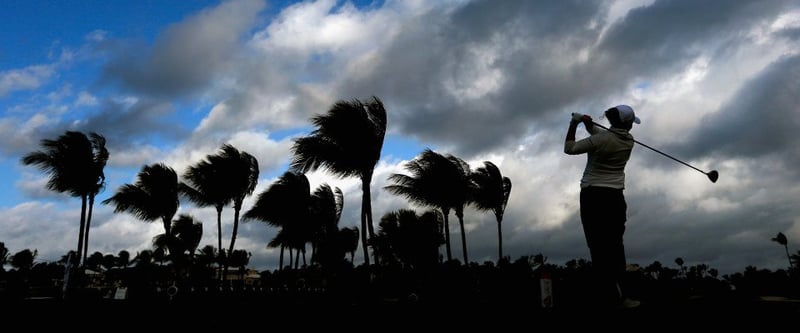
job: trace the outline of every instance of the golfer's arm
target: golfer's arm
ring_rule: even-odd
[[[567,132],[564,144],[564,152],[567,154],[573,154],[572,149],[575,144],[575,137],[578,124],[578,122],[570,122]]]
[[[594,126],[594,123],[590,121],[584,123],[587,131],[588,132],[593,135],[598,133],[601,130],[596,126]]]

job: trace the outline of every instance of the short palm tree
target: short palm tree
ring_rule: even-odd
[[[22,164],[36,166],[49,175],[47,188],[60,193],[68,193],[72,196],[81,198],[81,208],[77,255],[79,260],[85,256],[84,242],[88,241],[88,234],[87,217],[87,209],[93,201],[95,195],[103,188],[105,179],[103,172],[109,154],[105,147],[105,140],[100,134],[90,133],[91,139],[86,134],[75,131],[67,131],[55,140],[45,139],[41,141],[42,150],[31,152],[22,157]]]
[[[161,163],[150,165],[145,165],[138,174],[135,184],[123,184],[113,196],[103,201],[103,204],[115,205],[114,213],[127,212],[146,222],[161,221],[165,231],[165,235],[172,236],[171,228],[172,220],[179,207],[178,188],[178,175],[171,167]]]
[[[303,173],[320,169],[325,169],[340,177],[359,177],[361,181],[362,194],[361,217],[361,233],[365,264],[370,265],[367,235],[374,237],[373,221],[371,205],[371,183],[374,169],[380,159],[387,125],[387,115],[382,101],[376,97],[366,103],[356,99],[349,101],[339,100],[326,113],[314,116],[311,121],[316,128],[309,136],[296,139],[292,148],[293,155],[291,163],[292,169]]]
[[[35,259],[38,255],[38,251],[36,250],[24,249],[11,256],[9,259],[11,266],[19,271],[30,271],[33,266]]]
[[[410,209],[402,209],[384,214],[379,223],[379,231],[376,251],[380,254],[384,262],[398,262],[414,270],[425,270],[434,266],[438,260],[438,249],[444,242],[440,227],[441,221],[441,215],[436,211],[430,210],[421,215]]]
[[[498,240],[498,260],[503,259],[502,230],[502,224],[505,208],[509,198],[512,184],[510,178],[502,176],[498,167],[493,163],[489,161],[485,161],[483,166],[476,169],[471,175],[471,177],[476,186],[472,199],[472,203],[478,210],[489,211],[493,211],[497,222]]]
[[[305,243],[311,240],[311,234],[309,221],[311,196],[310,185],[308,179],[304,174],[287,171],[257,196],[255,203],[243,216],[244,220],[258,220],[280,229],[274,245],[287,246],[291,249],[295,249],[299,252],[304,250]]]
[[[357,227],[344,227],[339,230],[338,235],[338,240],[337,242],[338,246],[341,246],[341,250],[346,254],[350,254],[350,263],[353,264],[354,254],[357,250],[359,243],[359,231]]]
[[[337,260],[341,260],[341,256],[338,255],[338,225],[343,208],[344,201],[343,192],[338,188],[333,188],[327,184],[322,184],[311,194],[309,210],[312,236],[312,261],[318,262],[323,266],[334,264]]]
[[[194,254],[197,249],[202,238],[203,231],[202,222],[195,220],[193,216],[186,214],[180,214],[177,219],[173,221],[172,231],[181,247],[189,256],[190,261],[194,256]]]

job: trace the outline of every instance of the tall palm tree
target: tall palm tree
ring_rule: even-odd
[[[777,236],[771,239],[771,240],[776,242],[783,246],[785,250],[787,258],[789,262],[789,265],[790,269],[793,265],[793,262],[788,249],[788,240],[786,236],[781,232],[780,232],[776,235]]]
[[[171,229],[172,219],[179,208],[178,187],[178,177],[174,169],[162,163],[150,165],[145,165],[138,174],[135,184],[123,184],[113,196],[101,202],[115,206],[114,213],[127,212],[146,222],[161,221],[167,236],[173,236]]]
[[[472,203],[477,209],[485,211],[493,211],[497,221],[498,241],[498,260],[503,259],[502,230],[502,223],[505,208],[509,198],[512,185],[511,181],[508,177],[504,177],[497,166],[493,163],[489,161],[485,161],[483,166],[476,169],[471,175],[471,177],[476,186],[476,190],[473,194]]]
[[[278,235],[272,245],[287,246],[291,249],[295,249],[299,252],[304,250],[305,243],[311,240],[309,224],[311,194],[309,181],[305,174],[287,171],[257,196],[255,203],[243,216],[244,220],[256,220],[264,222],[271,226],[280,228]]]
[[[223,209],[227,204],[231,202],[231,198],[226,190],[228,181],[223,173],[222,169],[219,165],[213,164],[210,160],[211,154],[204,159],[188,167],[183,176],[184,182],[179,183],[179,192],[186,198],[200,207],[207,207],[212,206],[216,209],[217,217],[217,237],[218,243],[217,250],[222,251],[222,226],[221,217]]]
[[[464,207],[472,201],[472,195],[475,191],[474,189],[475,185],[470,178],[471,172],[469,164],[460,158],[448,154],[446,157],[452,164],[452,178],[449,179],[449,190],[447,198],[450,203],[459,222],[461,238],[462,251],[464,264],[469,264],[466,239],[466,232],[464,224]]]
[[[462,247],[465,263],[468,259],[466,249],[465,236],[463,226],[463,206],[468,202],[470,189],[469,184],[468,165],[454,156],[441,154],[426,148],[421,154],[404,166],[412,175],[398,174],[391,174],[387,180],[394,185],[388,185],[383,188],[390,193],[404,197],[414,203],[420,205],[435,208],[441,211],[444,221],[444,229],[447,260],[452,260],[449,231],[449,214],[451,209],[458,210],[462,227]]]
[[[106,140],[104,137],[96,133],[90,133],[89,136],[92,143],[94,154],[92,168],[94,169],[94,173],[98,176],[98,182],[93,184],[88,184],[88,210],[86,220],[86,224],[84,236],[84,246],[83,261],[85,261],[87,257],[89,245],[89,235],[93,213],[93,208],[96,195],[105,188],[105,182],[104,169],[109,157],[109,153],[105,146]]]
[[[219,154],[215,156],[210,157],[211,164],[221,166],[222,171],[222,175],[225,180],[225,192],[232,202],[234,210],[234,220],[230,244],[229,245],[228,253],[233,253],[238,230],[240,213],[244,199],[249,196],[254,192],[258,182],[259,172],[259,167],[257,159],[248,153],[241,151],[229,144],[224,144]]]
[[[105,178],[103,172],[108,156],[108,152],[105,148],[105,139],[99,134],[91,133],[92,140],[85,134],[77,131],[67,131],[54,140],[46,139],[41,141],[42,150],[35,151],[22,156],[22,164],[36,166],[49,175],[47,188],[60,193],[68,193],[72,196],[81,198],[81,208],[77,255],[79,260],[85,256],[84,242],[88,240],[87,231],[87,209],[89,202],[103,187]]]
[[[362,195],[361,218],[361,233],[365,264],[370,265],[367,234],[370,238],[375,236],[372,222],[371,199],[371,183],[374,169],[380,158],[386,130],[387,117],[383,102],[375,96],[369,101],[363,102],[357,99],[347,101],[339,100],[324,114],[313,116],[311,121],[317,128],[308,136],[296,139],[292,148],[293,155],[290,168],[303,173],[323,168],[340,177],[359,177],[361,181]]]

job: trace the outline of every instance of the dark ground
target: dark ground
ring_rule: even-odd
[[[295,325],[303,331],[309,328],[332,329],[378,325],[378,331],[452,327],[466,330],[503,329],[542,331],[536,328],[614,327],[629,330],[659,331],[667,327],[691,331],[700,328],[752,329],[754,324],[760,328],[785,326],[788,332],[796,331],[800,317],[800,300],[780,297],[740,297],[732,296],[694,297],[643,301],[639,308],[598,310],[576,303],[559,305],[557,298],[552,308],[542,308],[538,300],[510,299],[470,299],[466,297],[457,297],[451,300],[441,299],[356,299],[307,294],[303,295],[260,295],[256,297],[244,297],[240,295],[212,296],[132,300],[96,299],[72,300],[50,299],[30,299],[6,302],[2,315],[4,323],[23,318],[35,318],[30,323],[36,327],[70,327],[101,331],[132,330],[177,331],[219,329],[223,331],[238,330],[266,331]]]

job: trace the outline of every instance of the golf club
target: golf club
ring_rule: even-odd
[[[719,176],[717,170],[712,170],[708,172],[703,171],[691,165],[676,158],[658,150],[645,144],[634,139],[634,142],[639,144],[656,152],[671,159],[689,167],[698,171],[706,175],[710,179],[712,183],[716,182]],[[595,122],[591,122],[596,126],[608,130],[608,128]]]

